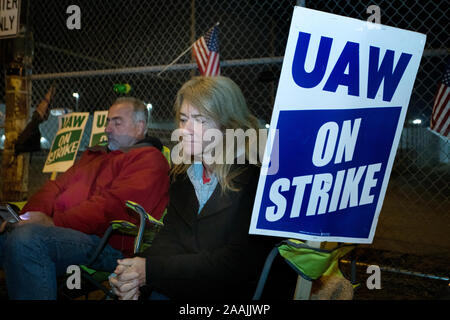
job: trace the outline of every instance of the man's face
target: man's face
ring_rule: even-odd
[[[135,123],[133,119],[133,106],[127,103],[120,103],[111,106],[108,112],[107,123],[105,130],[105,132],[108,138],[108,146],[110,150],[116,150],[125,147],[129,147],[133,145],[138,141],[144,138],[141,122]]]

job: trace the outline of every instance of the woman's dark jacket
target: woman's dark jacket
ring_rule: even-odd
[[[206,300],[226,298],[237,299],[251,299],[266,257],[275,243],[274,238],[261,236],[249,235],[249,228],[259,174],[259,168],[252,165],[236,165],[231,170],[244,169],[234,180],[235,185],[241,189],[237,192],[229,191],[223,194],[219,183],[199,215],[198,212],[198,203],[194,188],[187,175],[178,176],[170,188],[170,197],[167,214],[164,221],[165,225],[155,239],[152,246],[141,255],[146,258],[146,273],[147,285],[173,299],[199,299]]]

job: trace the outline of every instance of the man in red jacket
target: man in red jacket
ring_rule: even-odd
[[[22,211],[22,222],[16,223],[10,231],[0,234],[0,267],[4,268],[9,297],[13,299],[56,299],[57,294],[56,276],[65,274],[68,265],[85,264],[99,243],[100,239],[112,220],[128,220],[136,223],[137,217],[131,217],[125,206],[125,201],[130,200],[140,204],[157,219],[161,217],[168,201],[169,165],[161,152],[162,144],[158,139],[146,137],[148,112],[145,104],[135,98],[120,98],[109,108],[106,131],[108,138],[108,147],[97,146],[86,150],[78,162],[54,181],[49,181],[35,194],[31,197]],[[112,237],[93,267],[98,270],[113,271],[117,260],[132,253],[133,238],[118,235]],[[4,229],[4,223],[0,230]]]

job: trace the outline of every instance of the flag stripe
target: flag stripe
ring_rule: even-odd
[[[435,109],[440,96],[445,88],[445,85],[441,83],[438,89],[438,91],[435,97],[434,102],[433,115],[435,110]]]
[[[199,68],[202,74],[203,73],[204,73],[206,69],[206,65],[208,58],[208,48],[207,48],[203,37],[202,37],[194,43],[194,55],[196,59]]]
[[[447,121],[447,127],[444,133],[444,136],[448,138],[450,138],[450,127],[449,123],[450,125],[450,121],[448,118]]]
[[[449,135],[450,125],[449,127],[450,123],[450,119],[447,113],[447,115],[445,123],[440,131],[444,133],[444,136],[448,137]]]
[[[443,105],[442,103],[444,94],[445,95],[448,94],[448,88],[446,88],[444,84],[441,84],[439,92],[436,99],[435,100],[434,104],[433,117],[436,120],[438,118],[438,114],[441,112],[441,108]]]
[[[446,90],[442,92],[444,93],[436,106],[436,109],[434,113],[434,124],[435,128],[439,128],[441,123],[444,119],[446,113],[448,113],[449,94],[450,90],[449,88],[446,88]]]
[[[447,112],[439,119],[441,120],[439,126],[435,126],[436,129],[435,130],[439,132],[443,135],[445,135],[444,133],[448,130],[449,122],[449,114],[448,109]]]
[[[195,58],[201,75],[208,76],[216,76],[220,74],[220,64],[219,51],[218,34],[218,30],[217,25],[208,31],[206,35],[201,37],[194,43],[193,48],[193,53]]]
[[[204,68],[204,61],[202,57],[200,42],[198,41],[196,41],[194,45],[194,54],[200,69],[203,70]]]
[[[440,82],[434,101],[430,122],[430,128],[442,136],[450,138],[449,134],[450,128],[450,121],[449,117],[450,115],[450,64],[447,64],[443,77]]]
[[[205,40],[202,36],[199,40],[200,41],[199,44],[198,48],[199,50],[199,54],[201,58],[204,65],[205,67],[209,56],[209,51],[205,42]]]
[[[219,63],[218,65],[219,56],[218,54],[214,52],[215,53],[211,55],[210,60],[208,74],[212,76],[217,76],[218,74]]]
[[[210,58],[209,58],[207,70],[206,72],[210,75],[214,76],[217,75],[217,71],[218,63],[217,65],[218,56],[215,52],[211,52]]]
[[[436,130],[439,132],[443,132],[443,126],[444,126],[447,119],[448,119],[449,107],[449,97],[447,94],[447,97],[445,101],[444,102],[444,107],[442,108],[442,112],[437,116],[437,120],[435,126]]]

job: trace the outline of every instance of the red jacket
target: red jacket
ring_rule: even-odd
[[[22,213],[29,211],[41,211],[52,217],[56,226],[74,229],[89,234],[94,234],[102,237],[111,220],[127,220],[135,223],[139,220],[137,214],[132,216],[125,206],[125,202],[129,200],[139,203],[156,219],[160,219],[168,202],[169,175],[169,164],[159,149],[146,145],[136,145],[126,151],[117,150],[108,153],[105,147],[94,147],[84,152],[80,160],[75,163],[69,170],[62,174],[54,181],[49,181],[36,193],[29,200],[23,209]],[[134,239],[131,237],[113,234],[109,241],[110,245],[128,255],[132,253]]]

